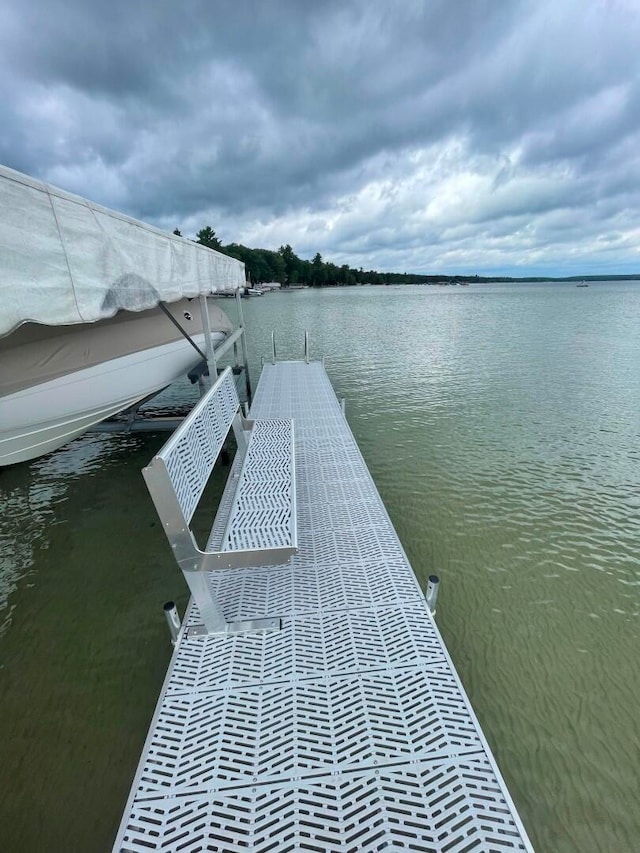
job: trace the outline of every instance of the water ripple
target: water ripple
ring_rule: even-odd
[[[640,697],[636,668],[640,604],[640,453],[638,449],[640,398],[640,288],[634,285],[591,286],[587,302],[576,288],[537,285],[523,288],[494,286],[453,293],[429,287],[402,290],[344,291],[318,298],[326,312],[316,334],[339,394],[346,397],[349,420],[409,556],[422,579],[436,569],[443,577],[439,618],[442,631],[539,851],[636,851],[640,828],[635,799],[639,779],[631,745],[639,746],[635,713]],[[317,297],[309,293],[309,322]]]

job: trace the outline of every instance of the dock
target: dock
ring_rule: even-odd
[[[285,564],[267,567],[223,568],[207,574],[226,621],[273,620],[280,629],[207,636],[198,629],[203,620],[193,600],[188,606],[113,848],[120,853],[159,851],[306,851],[338,853],[398,849],[421,851],[529,851],[533,849],[406,556],[365,463],[321,361],[265,363],[251,409],[251,418],[292,419],[295,425],[295,473],[298,552]]]

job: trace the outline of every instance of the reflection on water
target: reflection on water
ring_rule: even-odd
[[[17,589],[18,580],[27,580],[37,558],[37,551],[49,548],[47,532],[53,525],[69,523],[61,508],[70,484],[73,480],[86,475],[102,465],[105,447],[105,440],[93,435],[29,465],[20,466],[4,471],[0,483],[2,502],[2,517],[0,521],[0,541],[2,545],[0,552],[0,636],[9,626],[14,605],[9,596]]]
[[[640,699],[637,666],[640,601],[640,370],[640,285],[616,282],[583,289],[561,285],[357,288],[276,294],[243,303],[249,328],[255,381],[275,328],[279,357],[302,357],[304,328],[311,330],[312,355],[324,355],[338,395],[346,397],[348,417],[412,564],[423,581],[435,569],[443,577],[437,621],[538,851],[634,851],[640,838],[637,706]],[[0,718],[0,784],[5,792],[0,833],[15,850],[107,850],[112,840],[170,653],[159,607],[167,597],[186,598],[182,579],[172,563],[139,471],[163,441],[163,436],[87,436],[48,458],[1,472],[0,569]],[[158,403],[195,398],[196,391],[185,383]]]

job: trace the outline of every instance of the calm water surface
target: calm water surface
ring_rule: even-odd
[[[311,332],[312,354],[323,355],[338,395],[347,399],[347,415],[412,564],[422,581],[433,570],[442,575],[438,623],[531,837],[538,851],[636,851],[640,849],[639,627],[640,623],[640,283],[604,283],[578,289],[572,285],[479,285],[466,288],[417,287],[300,291],[245,301],[255,381],[275,328],[279,357],[301,357],[304,328]],[[165,440],[165,436],[86,436],[47,458],[0,471],[0,849],[10,851],[105,851],[111,846],[171,652],[160,607],[168,597],[186,603],[184,581],[172,560],[139,471]],[[172,393],[184,403],[196,397],[186,382]]]

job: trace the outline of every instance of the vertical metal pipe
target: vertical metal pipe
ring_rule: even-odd
[[[308,364],[309,362],[309,337],[308,330],[305,330],[304,341],[305,362]]]
[[[432,614],[435,615],[437,601],[439,589],[440,580],[437,575],[432,574],[429,577],[425,596],[427,604]]]
[[[207,363],[209,370],[209,374],[210,386],[217,380],[217,365],[215,357],[211,331],[210,320],[208,310],[207,295],[200,295],[200,307],[202,319],[202,326],[205,337],[205,351],[207,358]]]
[[[276,345],[275,330],[272,330],[271,336],[272,342],[272,364],[276,363],[277,356],[276,349]]]
[[[236,302],[238,318],[238,327],[242,330],[241,341],[244,369],[246,393],[248,401],[251,402],[252,396],[248,360],[248,355],[246,339],[246,331],[244,321],[240,288],[236,288]]]
[[[165,603],[163,608],[171,637],[171,643],[175,646],[181,627],[181,621],[175,604],[172,600]]]

